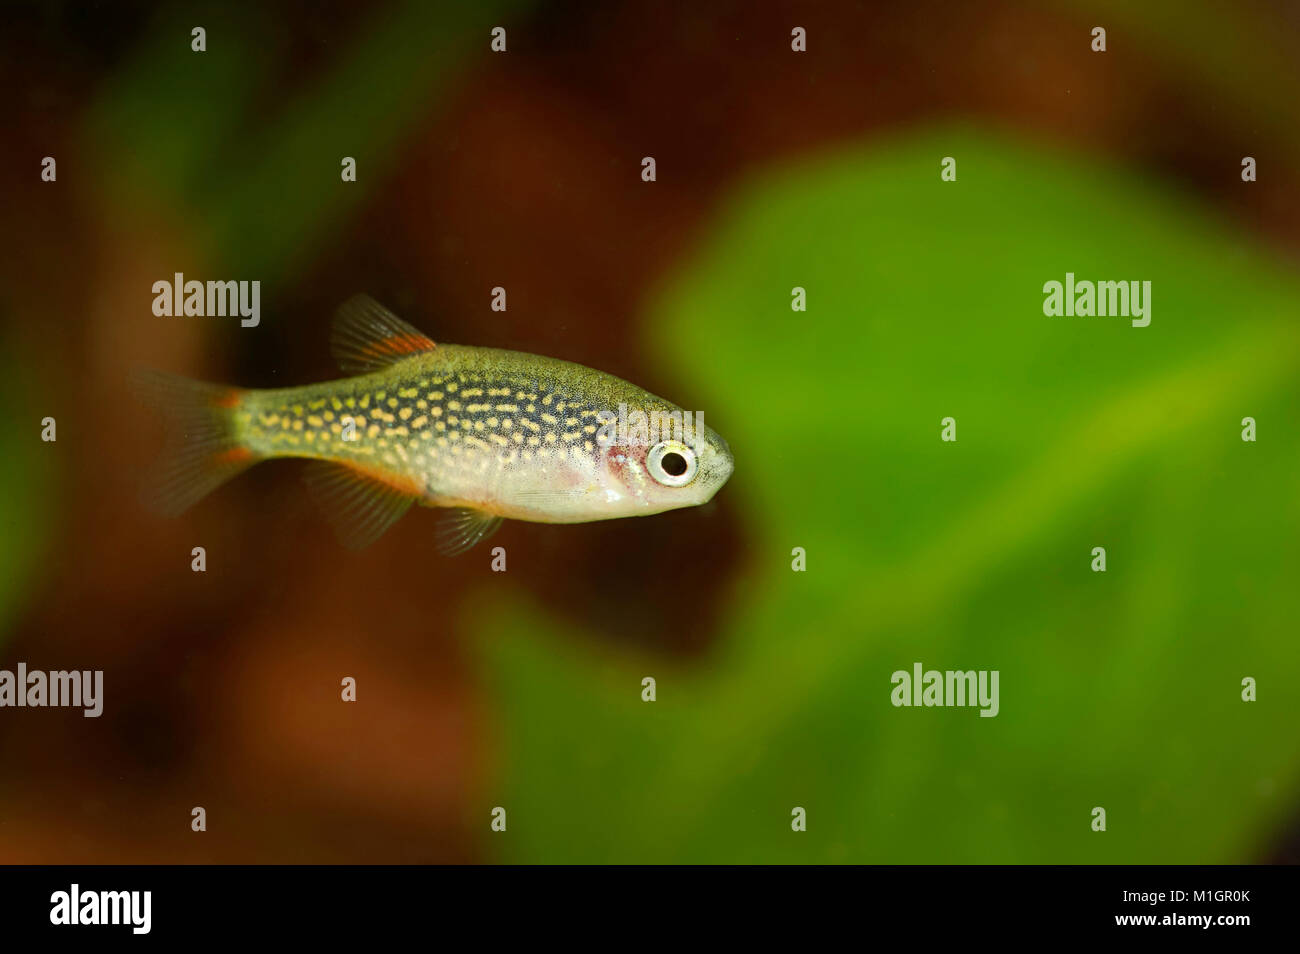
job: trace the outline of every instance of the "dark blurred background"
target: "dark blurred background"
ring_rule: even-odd
[[[1034,677],[1097,700],[1121,689],[1083,676],[1195,657],[1230,700],[1242,675],[1277,672],[1268,695],[1294,694],[1294,596],[1295,519],[1290,502],[1250,525],[1263,578],[1205,643],[1222,648],[1243,625],[1259,635],[1259,654],[1229,663],[1170,643],[1141,656],[1096,635],[1136,602],[1184,599],[1191,577],[1137,590],[1083,622],[1068,584],[1033,578],[1036,549],[1008,550],[988,581],[921,623],[904,607],[799,629],[861,578],[816,576],[820,559],[874,574],[932,528],[880,526],[944,493],[887,432],[858,455],[808,441],[813,485],[765,466],[803,447],[800,422],[780,415],[784,368],[830,360],[826,399],[862,397],[830,354],[858,348],[874,362],[903,362],[902,333],[923,349],[964,324],[946,305],[944,272],[906,252],[905,221],[955,233],[884,171],[844,190],[901,197],[859,223],[918,312],[873,315],[855,289],[810,290],[812,335],[790,324],[789,291],[803,273],[777,275],[772,316],[689,289],[769,274],[795,253],[775,241],[766,265],[748,250],[774,200],[752,183],[779,168],[816,188],[853,172],[928,130],[964,130],[922,154],[928,190],[944,154],[959,156],[959,185],[976,190],[982,154],[1007,187],[968,222],[994,219],[1037,174],[1016,149],[1071,156],[1085,171],[1040,172],[1026,194],[1115,195],[1087,169],[1117,170],[1175,212],[1134,246],[1154,254],[1184,237],[1180,209],[1276,280],[1263,302],[1231,299],[1243,312],[1268,313],[1250,332],[1266,353],[1273,329],[1295,324],[1292,270],[1300,247],[1300,7],[1292,3],[648,3],[483,1],[462,3],[20,4],[5,7],[0,49],[6,147],[0,151],[0,391],[5,395],[0,667],[105,669],[105,715],[93,720],[74,710],[0,710],[0,862],[433,862],[587,860],[1295,861],[1300,856],[1296,706],[1287,702],[1184,753],[1201,774],[1143,777],[1137,739],[1161,748],[1191,697],[1144,689],[1132,711],[1163,713],[1157,723],[1066,722],[1046,701],[1033,720],[1062,734],[1039,739],[944,734],[883,742],[889,672],[920,659],[939,668],[1003,668],[1003,722],[1015,726],[1010,671],[1033,654]],[[509,523],[498,536],[511,570],[491,575],[485,551],[446,561],[434,552],[430,513],[413,512],[369,551],[343,551],[305,497],[294,462],[258,466],[173,522],[147,515],[136,502],[141,475],[159,449],[159,427],[131,397],[126,375],[141,366],[258,388],[329,379],[328,321],[337,303],[364,290],[439,340],[544,353],[614,372],[704,415],[737,449],[737,476],[708,507],[655,517],[559,528]],[[261,325],[153,316],[151,285],[177,271],[198,279],[261,279]],[[788,570],[791,540],[770,529],[802,518],[853,535],[841,551],[811,530],[810,591],[770,606],[772,665],[737,647],[766,645],[746,615]],[[1077,644],[1046,623],[988,660],[938,652],[1036,609],[999,576],[1009,572],[1079,629]],[[788,836],[789,806],[817,800],[786,785],[805,776],[829,794],[805,847],[761,850],[724,819],[765,817]],[[1008,406],[1030,409],[1073,365],[1073,347],[1012,358],[996,376],[1024,389]],[[1153,835],[1126,844],[1123,821],[1106,850],[1082,844],[1092,804],[1129,805]],[[978,814],[962,814],[1005,775],[998,765],[1017,765],[1042,791],[999,792]],[[1121,539],[1153,511],[1120,517],[1095,502],[1078,504]],[[1278,443],[1296,395],[1285,365],[1268,437]],[[851,688],[845,646],[890,646]],[[654,721],[638,725],[642,674],[663,674]],[[1294,452],[1281,456],[1269,498],[1295,501]],[[1028,321],[1042,302],[1036,287],[1069,267],[1066,255],[1030,275]],[[487,830],[488,811],[500,803],[512,812],[508,848]],[[826,658],[818,677],[782,660],[781,647]],[[1157,299],[1152,327],[1143,344],[1174,322],[1174,296]],[[927,827],[912,803],[954,819],[958,837]],[[927,454],[945,409],[920,401]],[[989,479],[1028,456],[1014,449],[977,467]],[[890,457],[907,464],[878,488],[865,473]],[[803,250],[829,261],[812,208]],[[1093,524],[1060,557],[1085,568]],[[1220,322],[1180,353],[1216,354]],[[1184,632],[1210,611],[1134,631]],[[1147,527],[1177,554],[1198,540]],[[862,555],[852,547],[893,533],[896,545]],[[1259,159],[1260,182],[1240,182],[1243,155]],[[358,679],[358,703],[338,701],[343,676]],[[507,28],[508,53],[489,51],[491,27]],[[790,52],[791,27],[808,29],[808,53]],[[1089,50],[1092,26],[1108,27],[1107,53]],[[57,418],[57,444],[37,440],[44,416]],[[357,158],[358,182],[340,182],[341,157]],[[1221,417],[1229,438],[1244,411],[1231,402]],[[489,310],[492,287],[508,289],[508,312]],[[207,808],[208,832],[189,831],[194,805]],[[982,254],[989,237],[973,227],[965,254]],[[57,158],[57,182],[40,181],[41,157]],[[207,547],[207,573],[189,571],[195,545]],[[1064,403],[1077,409],[1101,392],[1083,386]],[[190,51],[191,27],[205,27],[207,52]],[[645,155],[657,158],[657,182],[640,181]],[[1223,261],[1207,237],[1195,261]],[[1113,234],[1085,219],[1100,248]],[[1125,469],[1115,496],[1133,500]],[[1151,519],[1182,527],[1178,510]],[[1188,483],[1188,508],[1207,499]],[[882,413],[866,400],[853,419]]]

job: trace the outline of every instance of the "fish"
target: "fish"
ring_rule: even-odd
[[[378,540],[414,503],[442,510],[435,532],[438,549],[448,555],[460,554],[491,535],[507,519],[559,525],[652,514],[707,503],[732,475],[734,464],[729,444],[697,416],[622,379],[579,364],[524,352],[438,343],[365,294],[354,296],[337,309],[329,334],[332,354],[347,377],[301,387],[252,389],[200,382],[154,370],[135,374],[137,393],[166,417],[174,436],[145,493],[153,511],[176,516],[258,461],[304,457],[306,486],[344,546],[358,550]],[[625,426],[640,421],[629,408],[670,427]]]

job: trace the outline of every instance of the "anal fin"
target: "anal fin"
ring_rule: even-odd
[[[488,537],[497,530],[503,521],[502,517],[471,508],[450,508],[440,517],[436,533],[438,550],[446,556],[452,556],[462,553]]]
[[[311,495],[330,522],[341,543],[350,549],[360,549],[375,541],[406,512],[416,498],[412,494],[345,464],[315,459],[307,464],[304,477]]]

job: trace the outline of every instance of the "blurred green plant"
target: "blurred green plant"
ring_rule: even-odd
[[[30,597],[29,584],[48,550],[51,520],[55,519],[51,502],[57,498],[57,490],[50,485],[56,479],[52,464],[58,444],[41,441],[43,417],[55,413],[52,406],[42,410],[35,406],[29,365],[13,334],[0,335],[0,354],[5,355],[5,366],[0,372],[0,405],[9,410],[0,431],[0,457],[5,462],[0,471],[0,646],[8,639],[10,622],[19,612],[25,599]],[[0,329],[11,327],[7,322],[0,322]]]
[[[1267,858],[1279,828],[1294,817],[1300,756],[1297,640],[1300,502],[1294,423],[1300,416],[1297,281],[1257,246],[1157,183],[967,129],[953,127],[772,172],[738,191],[701,248],[652,306],[647,345],[688,380],[736,454],[737,473],[723,493],[749,517],[751,549],[742,555],[720,648],[700,666],[624,655],[522,601],[478,600],[467,619],[483,657],[500,745],[489,797],[509,810],[509,830],[484,844],[500,860],[563,862],[1242,862]],[[892,707],[890,675],[917,662],[936,669],[999,669],[1001,714],[979,719],[976,709]],[[1152,281],[1152,325],[1141,329],[1120,318],[1045,318],[1042,285],[1070,270],[1081,278]],[[629,580],[629,612],[665,613],[664,596]],[[940,182],[939,159],[957,157],[958,182]],[[940,442],[940,418],[956,417],[958,442]],[[1093,546],[1108,548],[1108,572],[1089,570]],[[808,313],[790,311],[792,287],[808,289]],[[1259,420],[1259,442],[1241,441],[1242,417]],[[640,680],[655,676],[659,701],[642,703]],[[1259,701],[1240,700],[1244,676],[1259,680]],[[807,573],[790,572],[794,546],[807,548]],[[807,808],[808,832],[791,832],[793,807]],[[1107,809],[1108,831],[1091,831],[1093,806]]]
[[[288,103],[278,99],[283,66],[273,30],[266,29],[266,14],[251,6],[210,8],[206,53],[191,52],[190,35],[195,13],[165,12],[128,63],[115,75],[88,116],[87,136],[96,154],[105,154],[106,191],[126,209],[144,201],[191,220],[198,236],[236,272],[278,278],[306,261],[398,162],[402,142],[450,88],[454,77],[475,54],[488,55],[491,28],[528,10],[531,0],[498,0],[466,4],[437,4],[412,0],[381,10],[334,59],[328,73],[314,78]],[[345,186],[339,177],[344,156],[355,158],[358,180]]]

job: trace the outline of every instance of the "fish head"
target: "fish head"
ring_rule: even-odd
[[[709,501],[731,476],[734,466],[731,450],[722,436],[702,422],[702,415],[691,415],[665,403],[647,414],[650,424],[643,433],[633,411],[629,427],[602,429],[598,482],[605,499],[602,503],[608,516],[648,515],[669,510],[701,505]]]
[[[520,424],[499,440],[507,455],[497,477],[489,483],[488,498],[477,504],[454,503],[444,505],[471,506],[508,518],[551,523],[575,523],[654,514],[704,504],[728,481],[734,466],[729,444],[695,412],[690,412],[618,378],[585,367],[563,363],[564,379],[538,387],[562,398],[553,404],[551,395],[520,409]],[[547,370],[561,363],[545,358]]]

